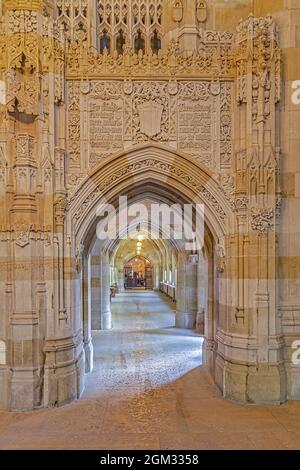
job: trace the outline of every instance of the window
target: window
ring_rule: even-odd
[[[145,39],[143,38],[141,30],[138,30],[137,35],[135,38],[134,45],[134,47],[135,53],[139,53],[140,49],[144,54],[145,50]]]
[[[110,38],[106,30],[104,30],[102,35],[100,38],[100,52],[103,53],[105,49],[106,50],[109,52],[110,52]]]
[[[161,40],[158,35],[158,32],[159,31],[155,30],[152,37],[151,38],[151,49],[154,54],[158,54],[158,52],[161,48]]]
[[[127,43],[137,53],[141,50],[143,53],[152,50],[156,55],[161,48],[162,26],[162,18],[163,4],[162,0],[96,0],[96,29],[98,37],[102,37],[105,30],[111,41],[110,46],[115,48],[118,54],[122,54],[124,46]]]
[[[116,40],[116,49],[119,55],[123,53],[123,48],[126,42],[124,34],[122,28],[119,32],[119,33]]]

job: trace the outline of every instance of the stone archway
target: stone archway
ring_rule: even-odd
[[[169,37],[173,29],[166,31],[164,51],[156,59],[151,54],[138,57],[127,48],[121,58],[112,54],[98,55],[87,41],[80,50],[73,40],[66,50],[64,37],[52,37],[61,18],[39,5],[31,5],[29,16],[35,17],[33,36],[37,45],[34,51],[28,51],[27,33],[18,25],[11,31],[1,31],[7,48],[3,68],[9,99],[3,115],[3,135],[0,159],[4,211],[1,224],[1,255],[5,262],[1,290],[4,300],[1,314],[6,350],[6,364],[1,369],[1,387],[8,390],[5,407],[16,410],[64,404],[78,397],[83,390],[85,357],[82,334],[82,285],[84,281],[85,253],[95,222],[95,209],[100,200],[112,202],[123,192],[136,192],[157,186],[167,198],[168,193],[184,201],[205,203],[207,227],[211,233],[209,275],[212,279],[211,304],[217,303],[218,327],[211,337],[211,357],[215,357],[215,379],[225,396],[245,402],[280,403],[286,399],[286,366],[289,376],[288,390],[291,396],[298,396],[294,390],[297,373],[286,359],[292,341],[285,324],[294,308],[289,299],[282,304],[278,294],[278,261],[282,263],[276,246],[287,238],[275,232],[283,225],[280,221],[281,190],[279,182],[280,162],[280,136],[277,110],[281,92],[280,52],[276,25],[271,17],[257,18],[252,15],[238,24],[235,32],[204,30],[201,48],[190,55],[185,46],[186,30],[181,36],[181,52]],[[108,99],[114,101],[121,118],[109,145],[92,145],[94,135],[108,136],[111,131],[103,132],[102,105]],[[160,130],[152,118],[147,126],[146,107],[153,118],[156,108],[163,117]],[[206,101],[207,125],[194,120]],[[12,2],[6,2],[5,21],[16,15]],[[32,69],[33,86],[28,89],[28,96],[22,92],[28,84],[28,68]],[[194,155],[194,160],[178,152],[174,148],[184,149]],[[23,42],[17,53],[8,44],[19,44],[20,34]],[[198,49],[198,25],[195,29],[195,49]],[[95,107],[99,109],[94,120],[89,116]],[[282,287],[283,297],[289,298],[288,289]],[[194,145],[199,130],[201,146]],[[199,164],[200,160],[210,166],[211,171]],[[152,143],[154,138],[170,147]],[[107,158],[117,148],[124,150]],[[197,102],[190,114],[191,100]],[[189,130],[185,131],[185,121],[190,121]],[[127,148],[146,140],[147,144]],[[14,89],[15,77],[21,86]],[[47,49],[54,54],[44,54],[43,47]],[[299,331],[293,319],[294,332]],[[50,77],[55,68],[55,81]],[[42,28],[44,20],[50,27]]]
[[[88,300],[80,296],[80,286],[84,280],[83,272],[87,269],[86,264],[86,253],[93,237],[96,220],[95,216],[97,205],[102,201],[113,203],[119,195],[129,192],[137,197],[144,192],[151,191],[166,199],[192,203],[201,203],[205,205],[205,222],[212,238],[211,244],[212,248],[211,256],[217,258],[217,247],[222,247],[222,258],[219,262],[226,266],[226,243],[228,243],[228,235],[234,231],[234,225],[235,217],[229,202],[210,172],[205,168],[198,165],[188,157],[158,145],[144,145],[106,159],[85,180],[79,189],[69,200],[64,230],[65,244],[65,249],[69,251],[73,260],[71,270],[72,276],[64,274],[62,282],[63,289],[66,293],[64,309],[72,318],[72,324],[78,326],[79,332],[71,340],[77,342],[79,354],[83,354],[81,334],[82,328],[82,306]],[[215,351],[218,347],[214,342],[215,338],[210,335],[205,343],[209,345],[205,357],[210,357],[207,362],[213,363]],[[82,390],[83,368],[76,363],[76,378],[79,389],[78,393]],[[222,283],[217,287],[218,296],[226,299],[226,284]],[[226,315],[226,300],[220,307],[216,299],[212,308],[222,310],[222,315]],[[211,282],[216,285],[218,270],[213,269]],[[92,363],[91,358],[86,357],[86,365]],[[90,343],[90,338],[86,337],[85,341],[86,345]],[[89,348],[85,348],[86,356],[90,354]],[[216,333],[217,326],[210,328]],[[84,370],[91,370],[89,365]],[[207,318],[206,324],[210,323]]]

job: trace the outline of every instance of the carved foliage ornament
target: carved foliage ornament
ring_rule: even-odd
[[[37,18],[37,12],[28,10],[16,10],[8,12],[8,20],[7,25],[9,33],[26,33],[37,32],[38,23]]]
[[[251,213],[252,218],[251,222],[251,226],[254,231],[257,231],[261,233],[266,233],[269,231],[273,230],[274,226],[274,209],[272,208],[252,208]]]
[[[111,53],[107,53],[99,54],[95,49],[87,50],[84,55],[79,47],[71,44],[68,48],[67,53],[67,75],[71,78],[81,78],[84,74],[88,74],[91,79],[93,78],[97,79],[117,76],[121,78],[136,77],[150,77],[165,76],[167,79],[173,76],[192,77],[199,77],[199,74],[204,74],[209,77],[234,77],[232,36],[228,36],[224,33],[210,32],[206,31],[203,35],[203,50],[194,52],[190,57],[185,54],[180,54],[178,44],[172,39],[167,50],[156,55],[151,51],[137,54],[132,51],[130,47],[125,47],[122,55]]]

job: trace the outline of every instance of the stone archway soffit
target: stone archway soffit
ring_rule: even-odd
[[[191,203],[201,202],[205,205],[207,221],[221,237],[224,234],[229,220],[233,214],[232,208],[226,199],[219,185],[214,179],[210,171],[195,163],[190,157],[156,144],[139,146],[122,153],[118,153],[102,162],[85,180],[80,187],[70,198],[68,205],[68,213],[73,221],[76,235],[80,233],[80,238],[84,238],[83,233],[93,221],[97,204],[102,200],[107,202],[119,194],[126,194],[126,190],[130,191],[130,187],[134,187],[137,183],[150,180],[154,181],[159,185],[169,186],[173,190],[188,197]]]

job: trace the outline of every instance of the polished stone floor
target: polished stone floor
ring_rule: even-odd
[[[294,402],[275,407],[242,406],[223,399],[201,365],[201,352],[202,338],[194,333],[174,328],[174,305],[158,293],[140,291],[118,295],[112,303],[114,326],[112,331],[94,333],[95,357],[95,369],[88,377],[86,390],[81,400],[59,409],[46,409],[25,413],[0,412],[0,449],[199,449],[300,449],[300,402]]]

